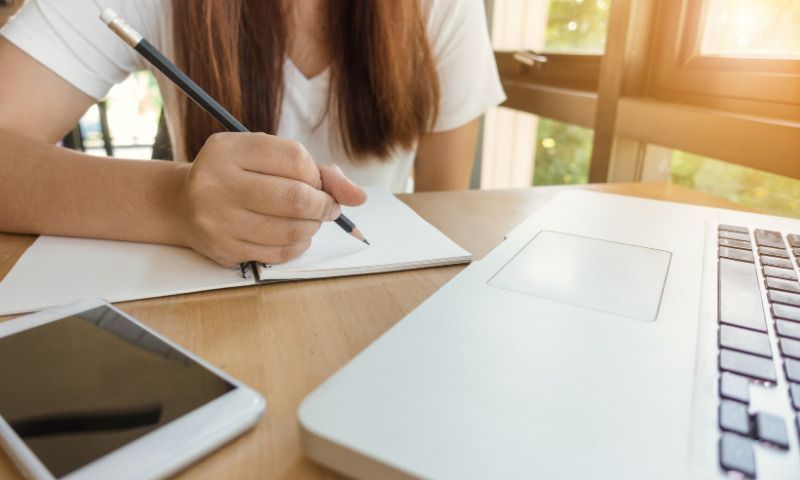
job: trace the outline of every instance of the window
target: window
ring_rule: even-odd
[[[602,55],[605,47],[610,0],[550,0],[547,12],[546,31],[543,51],[550,53],[578,53]]]
[[[708,4],[700,51],[702,55],[745,57],[800,58],[800,2],[795,0],[712,0]]]
[[[615,0],[607,3],[593,0],[557,0],[534,2],[509,14],[510,0],[495,0],[492,21],[498,65],[508,98],[504,109],[525,112],[512,124],[491,125],[501,113],[487,116],[483,164],[496,162],[491,141],[518,142],[526,129],[532,144],[530,153],[518,145],[502,151],[506,156],[498,162],[524,162],[535,151],[535,167],[532,172],[534,184],[582,182],[587,163],[592,181],[669,180],[774,213],[799,216],[797,208],[800,148],[800,0]],[[548,62],[523,64],[507,49],[545,51]],[[541,15],[546,9],[547,17],[531,15],[532,4],[539,5]],[[510,164],[505,170],[522,176],[526,171]]]
[[[497,108],[485,116],[481,188],[502,188],[528,186],[532,184],[575,183],[585,182],[592,142],[591,130],[586,128],[592,121],[591,94],[561,96],[547,87],[568,88],[584,92],[596,90],[601,55],[605,47],[610,0],[494,0],[491,16],[494,48],[506,52],[497,54],[498,65],[509,100],[505,106],[524,111],[513,111],[508,108]],[[548,62],[529,69],[513,58],[515,50],[531,50],[547,53]],[[555,99],[550,108],[535,108],[537,115],[531,114],[534,109],[523,104],[532,98]],[[575,155],[561,161],[557,159],[557,155]]]
[[[587,183],[593,136],[593,130],[545,118],[540,118],[536,142],[535,165],[533,175],[533,185],[580,184]]]
[[[800,180],[797,180],[744,167],[686,152],[676,150],[672,154],[670,180],[674,183],[715,195],[757,210],[783,216],[800,217]]]
[[[652,81],[648,86],[649,94],[657,98],[727,111],[791,120],[798,120],[800,109],[800,35],[800,4],[794,0],[674,0],[660,2],[658,15],[664,20],[657,24]]]
[[[150,159],[162,106],[162,100],[154,77],[147,71],[133,73],[124,81],[111,89],[106,98],[108,123],[115,157],[142,159]],[[80,121],[84,144],[88,153],[99,155],[106,155],[103,143],[99,107],[95,105],[89,109]]]

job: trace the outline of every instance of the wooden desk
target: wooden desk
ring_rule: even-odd
[[[301,399],[465,267],[454,266],[422,270],[356,277],[296,282],[226,290],[123,303],[124,310],[262,393],[268,400],[268,411],[254,429],[186,470],[180,476],[186,478],[276,478],[280,479],[341,477],[304,459],[300,448],[296,412]],[[500,242],[504,235],[563,188],[578,188],[725,208],[738,208],[735,204],[682,187],[660,184],[613,184],[576,187],[543,187],[527,189],[403,195],[402,200],[455,241],[480,259]],[[0,277],[4,276],[35,237],[0,234]],[[0,452],[0,478],[19,478],[6,454]]]

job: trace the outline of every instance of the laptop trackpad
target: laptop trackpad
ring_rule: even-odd
[[[489,285],[551,300],[641,320],[652,321],[656,319],[671,256],[667,251],[551,231],[541,231],[489,280]]]

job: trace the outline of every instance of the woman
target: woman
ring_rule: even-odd
[[[234,0],[222,2],[215,0],[106,0],[102,7],[112,7],[252,130],[274,135],[218,133],[222,128],[158,74],[176,162],[149,162],[102,159],[51,146],[74,126],[83,112],[132,71],[149,67],[138,54],[112,34],[98,18],[100,1],[31,0],[4,29],[0,41],[0,197],[0,231],[94,237],[189,246],[225,266],[251,260],[278,264],[304,252],[321,222],[338,217],[341,205],[359,205],[366,199],[358,185],[383,185],[395,191],[405,190],[413,166],[416,190],[466,188],[477,134],[477,116],[504,99],[487,35],[482,0]]]

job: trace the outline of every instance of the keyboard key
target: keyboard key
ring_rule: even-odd
[[[790,383],[790,394],[793,408],[796,410],[800,410],[800,384]]]
[[[721,324],[719,332],[719,345],[723,347],[770,358],[772,357],[769,338],[767,334]]]
[[[752,247],[751,246],[750,242],[725,238],[720,238],[718,242],[718,246],[725,246],[729,247],[742,249],[750,251]]]
[[[784,259],[775,257],[765,256],[761,256],[761,264],[765,266],[770,266],[788,269],[792,269],[792,263],[788,259]]]
[[[796,257],[800,258],[800,248],[794,247],[792,250],[795,256]]]
[[[789,254],[787,250],[770,247],[759,246],[758,251],[761,256],[762,255],[784,258],[789,259]]]
[[[750,418],[747,410],[747,406],[741,403],[728,400],[722,400],[719,409],[719,425],[722,430],[746,435],[750,435]]]
[[[772,360],[747,354],[726,349],[720,349],[720,370],[741,374],[745,376],[764,381],[772,382],[776,382],[776,375]]]
[[[745,377],[727,372],[722,372],[720,379],[720,397],[741,402],[748,404],[750,399],[749,392],[749,380]],[[800,393],[800,385],[798,385],[798,393]]]
[[[792,247],[800,248],[800,235],[796,234],[790,234],[786,236],[789,243]]]
[[[756,271],[753,265],[727,259],[719,259],[719,323],[743,327],[763,332],[767,332],[761,298],[761,293]]]
[[[749,234],[739,233],[735,232],[721,231],[719,233],[719,238],[726,238],[734,240],[746,241],[749,242],[750,238]]]
[[[782,354],[784,356],[800,360],[800,341],[794,340],[787,338],[779,338],[779,347]]]
[[[789,292],[800,293],[800,283],[794,281],[777,278],[766,277],[765,280],[766,286],[771,289],[779,290]]]
[[[797,280],[797,276],[793,269],[787,269],[769,266],[763,266],[763,272],[766,277],[771,277],[784,279],[791,280]]]
[[[753,263],[754,261],[754,257],[753,253],[749,250],[744,250],[736,248],[726,247],[719,247],[719,258],[726,258],[739,261]]]
[[[793,322],[781,320],[776,320],[776,329],[779,336],[792,338],[795,339],[800,340],[800,324]]]
[[[745,234],[749,234],[749,231],[747,227],[737,226],[725,224],[721,224],[717,227],[719,231],[724,231]]]
[[[760,440],[783,449],[788,449],[788,435],[784,420],[781,417],[761,412],[755,414],[755,436]]]
[[[795,360],[791,359],[786,359],[784,362],[785,371],[788,379],[793,382],[800,383],[800,361]]]
[[[720,465],[724,470],[736,472],[749,478],[755,478],[756,467],[752,441],[741,436],[729,433],[722,433],[720,440]]]
[[[778,248],[785,248],[785,244],[782,237],[781,233],[776,231],[772,231],[758,229],[754,231],[754,234],[757,245]]]
[[[771,305],[771,311],[774,317],[777,318],[788,320],[796,322],[800,322],[800,308],[798,308],[786,305],[776,303]]]
[[[768,290],[768,297],[771,303],[778,303],[791,306],[800,307],[800,295],[793,293],[786,292],[777,290]]]

